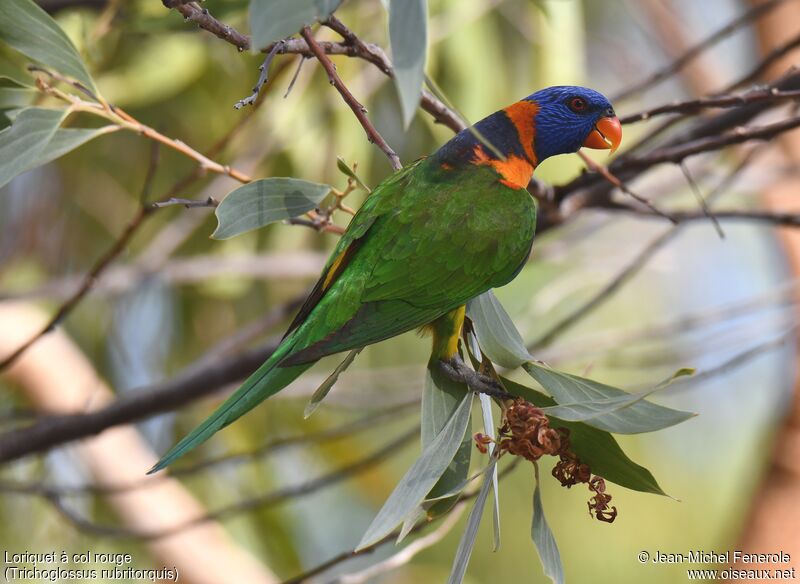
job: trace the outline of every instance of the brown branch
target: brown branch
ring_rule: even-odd
[[[251,373],[271,355],[279,343],[279,339],[273,339],[256,348],[201,367],[189,366],[171,380],[122,394],[113,402],[102,408],[83,414],[52,416],[42,416],[32,425],[10,431],[0,435],[0,461],[11,460],[67,442],[95,435],[113,426],[138,420],[157,414],[167,412],[214,392],[224,385],[238,381]],[[274,312],[285,317],[290,316],[293,306],[288,304],[277,307]]]
[[[378,146],[388,158],[394,170],[399,170],[402,166],[400,159],[379,133],[366,115],[367,110],[352,94],[338,75],[335,66],[322,49],[312,35],[310,28],[306,26],[302,29],[301,34],[306,41],[314,55],[326,71],[329,81],[339,92],[345,102],[351,109],[366,133],[368,140]]]
[[[733,131],[720,135],[705,137],[672,146],[663,147],[645,155],[637,157],[628,157],[619,164],[619,169],[629,170],[627,169],[649,168],[655,165],[667,162],[678,163],[692,156],[707,152],[719,150],[728,146],[739,144],[753,140],[769,140],[783,133],[800,126],[800,116],[795,116],[790,118],[762,126],[752,127],[737,127]]]
[[[194,22],[201,28],[213,34],[219,38],[236,46],[241,52],[250,49],[250,38],[240,33],[232,27],[219,21],[211,15],[207,9],[202,8],[195,2],[183,2],[179,0],[162,0],[165,7],[174,9],[184,16],[186,20]]]
[[[376,45],[363,42],[345,25],[332,14],[324,24],[339,34],[345,39],[344,43],[324,41],[316,41],[325,54],[359,58],[371,63],[390,78],[394,77],[392,64],[382,49]],[[165,6],[179,10],[184,17],[197,23],[200,27],[214,34],[219,38],[235,46],[241,51],[250,48],[250,38],[216,19],[194,2],[173,6],[170,0],[166,0]],[[460,117],[428,91],[423,89],[420,107],[432,116],[435,122],[443,124],[455,132],[465,129],[466,125]],[[305,39],[290,38],[277,42],[281,44],[276,54],[298,54],[308,59],[315,56]],[[262,52],[270,52],[274,50],[277,43],[273,43],[264,48]]]
[[[726,209],[724,210],[715,210],[712,215],[719,220],[734,220],[768,224],[773,226],[792,227],[800,227],[800,213],[737,209]],[[673,212],[673,216],[680,223],[692,221],[705,220],[709,218],[703,210],[697,211],[679,211]],[[640,209],[624,205],[612,205],[609,210],[626,212],[644,217],[657,217],[653,213]]]
[[[775,87],[763,89],[755,89],[739,95],[722,95],[684,101],[678,101],[619,118],[622,124],[629,124],[647,120],[660,115],[669,114],[690,114],[699,112],[705,109],[716,108],[730,108],[765,101],[779,101],[800,99],[800,90],[782,91]]]

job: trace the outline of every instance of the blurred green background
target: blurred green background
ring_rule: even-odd
[[[612,526],[589,518],[586,488],[561,489],[543,464],[545,510],[561,549],[569,582],[683,582],[685,567],[640,565],[638,551],[728,550],[735,540],[760,472],[778,412],[789,398],[794,366],[788,341],[724,373],[663,392],[654,401],[700,414],[686,423],[654,434],[619,439],[629,456],[649,468],[673,499],[636,493],[608,484],[620,515]],[[226,241],[208,239],[216,224],[211,210],[174,208],[160,210],[137,236],[107,277],[63,325],[118,393],[170,378],[216,345],[309,286],[336,237],[296,226],[276,225]],[[781,337],[794,321],[786,299],[773,292],[790,277],[769,229],[731,224],[722,241],[709,223],[698,222],[687,227],[611,300],[536,356],[557,367],[623,387],[638,387],[664,378],[681,366],[708,370],[755,345]],[[613,95],[670,60],[671,51],[657,42],[648,12],[636,1],[522,0],[430,0],[429,74],[471,122],[546,85],[580,83]],[[154,0],[117,1],[110,24],[96,7],[68,8],[54,14],[88,62],[104,96],[147,124],[202,151],[208,149],[248,112],[231,106],[250,93],[262,56],[244,53],[200,30]],[[97,140],[50,165],[22,175],[0,192],[0,290],[4,298],[34,298],[52,311],[135,214],[152,147],[144,138],[123,131]],[[299,56],[278,56],[262,105],[216,158],[259,177],[291,176],[343,186],[335,156],[358,162],[360,175],[373,186],[391,171],[383,153],[373,147],[316,62],[307,60],[290,95],[283,97]],[[667,227],[664,223],[589,211],[565,227],[545,233],[537,240],[530,263],[513,283],[496,292],[529,342],[587,299]],[[414,442],[399,454],[355,478],[277,506],[236,514],[224,522],[235,539],[282,576],[291,576],[355,545],[378,508],[419,451]],[[420,395],[429,340],[410,333],[364,351],[311,420],[301,417],[308,396],[337,361],[325,360],[293,387],[199,449],[193,460],[249,449],[273,438],[333,427],[390,404],[412,401]],[[272,456],[195,475],[185,482],[211,509],[326,473],[375,449],[417,422],[415,407],[354,437],[282,450]],[[502,548],[491,552],[491,520],[487,512],[465,582],[546,582],[529,536],[533,472],[523,463],[501,483]],[[0,499],[0,544],[2,548],[131,551],[143,565],[148,554],[139,541],[118,541],[79,531],[38,498],[4,494]],[[338,57],[339,73],[404,162],[431,152],[451,136],[420,111],[407,132],[402,129],[394,86],[378,70],[362,61]],[[67,447],[5,466],[3,477],[85,485],[88,477]],[[388,583],[445,581],[464,521],[441,542],[377,581]],[[665,1],[690,38],[702,38],[745,8],[737,0]],[[215,407],[215,397],[139,425],[159,453]],[[706,54],[708,65],[724,80],[734,78],[756,61],[753,34],[745,29]],[[378,0],[350,0],[336,14],[365,40],[387,47],[385,9]],[[680,75],[616,106],[620,115],[689,95]],[[645,184],[668,206],[691,207],[695,200],[679,174],[660,173]],[[191,161],[164,149],[150,196],[156,199],[193,167]],[[582,161],[573,155],[547,161],[536,173],[544,182],[561,183],[581,172]],[[203,5],[224,22],[246,31],[246,1],[210,0]],[[75,511],[107,524],[117,520],[100,498],[80,496],[65,501]],[[221,197],[237,183],[210,175],[178,194],[185,197]],[[759,171],[756,166],[726,196],[727,203],[755,206]],[[697,178],[708,191],[733,162],[719,157]],[[24,60],[0,48],[0,74],[24,76]],[[0,379],[2,409],[25,408],[16,391]],[[385,548],[339,567],[348,573],[393,553]],[[625,128],[628,144],[648,129],[645,125]],[[188,276],[179,269],[191,259],[205,262]],[[281,334],[285,320],[264,334]],[[276,260],[262,270],[264,256]]]

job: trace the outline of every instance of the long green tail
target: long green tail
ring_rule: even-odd
[[[193,430],[160,459],[146,474],[152,474],[164,468],[209,438],[218,431],[230,424],[268,398],[284,388],[314,363],[310,363],[281,368],[277,365],[289,353],[294,343],[285,340],[265,363],[245,381],[241,387],[237,390],[203,422]]]

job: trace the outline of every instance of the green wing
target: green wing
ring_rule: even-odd
[[[429,323],[486,290],[509,282],[528,256],[535,223],[535,205],[526,191],[510,189],[498,182],[498,174],[485,166],[445,172],[435,167],[427,159],[398,172],[378,186],[352,220],[312,292],[275,353],[210,416],[164,456],[149,472],[160,470],[292,382],[322,356],[368,345]]]
[[[371,344],[426,324],[491,288],[503,285],[512,279],[528,256],[535,226],[535,206],[528,192],[508,188],[497,181],[497,173],[485,167],[470,167],[461,171],[442,172],[421,163],[417,172],[407,175],[401,188],[391,197],[383,197],[373,210],[375,215],[360,247],[301,328],[304,338],[283,361],[283,365],[295,365],[316,360],[326,355]]]

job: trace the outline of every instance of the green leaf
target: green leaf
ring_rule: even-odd
[[[304,411],[304,419],[310,417],[327,395],[337,381],[341,373],[349,367],[362,349],[357,349],[349,352],[345,358],[328,377],[317,389],[312,396]]]
[[[359,550],[376,542],[388,534],[416,508],[446,470],[460,446],[469,421],[473,394],[469,392],[463,399],[440,433],[436,437],[422,452],[420,456],[402,478],[367,530],[357,548]]]
[[[399,95],[404,126],[408,127],[415,114],[421,98],[421,93],[425,77],[425,65],[427,45],[427,0],[391,0],[389,7],[389,36],[393,59],[395,84]]]
[[[68,129],[61,128],[56,131],[42,152],[40,152],[37,162],[35,166],[39,166],[55,160],[95,138],[119,130],[119,126],[107,126],[94,129],[66,128]]]
[[[252,50],[259,50],[276,41],[297,33],[303,27],[326,19],[340,4],[342,0],[251,0],[249,14],[250,27],[252,35]]]
[[[578,457],[581,462],[589,465],[593,473],[602,477],[609,481],[629,489],[653,494],[666,495],[650,471],[629,458],[609,432],[595,428],[583,422],[569,422],[548,416],[552,428],[566,428],[570,434],[571,449]],[[503,386],[511,393],[520,397],[541,408],[546,408],[557,404],[551,397],[533,389],[502,377]]]
[[[500,520],[499,497],[499,485],[498,470],[495,464],[492,470],[492,491],[494,496],[493,517],[494,538],[493,543],[493,551],[498,551],[500,547]],[[484,433],[494,440],[496,436],[492,410],[492,400],[488,395],[480,393],[479,395],[482,412],[484,428]],[[493,455],[496,445],[492,442],[487,446],[490,457]]]
[[[461,584],[463,580],[472,552],[485,505],[492,483],[492,479],[496,465],[496,459],[492,458],[490,465],[492,466],[487,472],[482,485],[467,521],[467,525],[458,546],[449,578],[447,584]]]
[[[423,449],[433,442],[469,392],[466,385],[452,380],[443,374],[438,366],[427,366],[426,377],[423,392],[421,412],[421,443]],[[440,497],[466,481],[469,471],[472,449],[471,425],[468,421],[460,446],[447,468],[428,494],[425,499]],[[445,513],[457,502],[457,495],[426,506],[429,516],[437,516]]]
[[[6,184],[16,176],[39,165],[48,158],[47,147],[66,115],[66,110],[61,110],[38,108],[28,108],[19,112],[13,120],[12,125],[0,131],[0,187]]]
[[[559,551],[554,536],[547,523],[541,499],[538,465],[535,464],[535,478],[536,482],[533,497],[533,515],[531,531],[531,537],[537,548],[543,567],[544,574],[556,584],[564,584],[564,572]]]
[[[33,100],[38,93],[36,89],[9,77],[4,76],[0,76],[0,109],[17,108],[28,106]]]
[[[499,365],[509,368],[515,368],[532,359],[526,348],[523,340],[506,311],[492,292],[488,291],[470,301],[467,305],[467,314],[472,321],[480,347],[490,360]]]
[[[234,236],[263,226],[273,222],[298,216],[316,207],[332,188],[328,185],[293,178],[267,178],[253,181],[234,190],[220,203],[215,212],[219,224],[211,237],[215,239],[227,239]]]
[[[354,180],[357,185],[362,189],[368,193],[371,193],[371,189],[363,182],[355,172],[345,161],[341,156],[337,156],[337,168],[344,174],[348,177]]]
[[[630,394],[619,389],[588,379],[554,370],[534,363],[527,363],[522,366],[546,391],[551,394],[559,405],[548,409],[547,414],[568,421],[583,421],[595,427],[615,433],[630,434],[654,431],[680,423],[694,416],[693,413],[676,410],[655,404],[644,399],[648,392],[636,394]]]
[[[94,83],[74,45],[53,18],[31,0],[1,0],[0,5],[0,39],[31,59],[38,62],[80,82],[90,89],[96,91]]]

